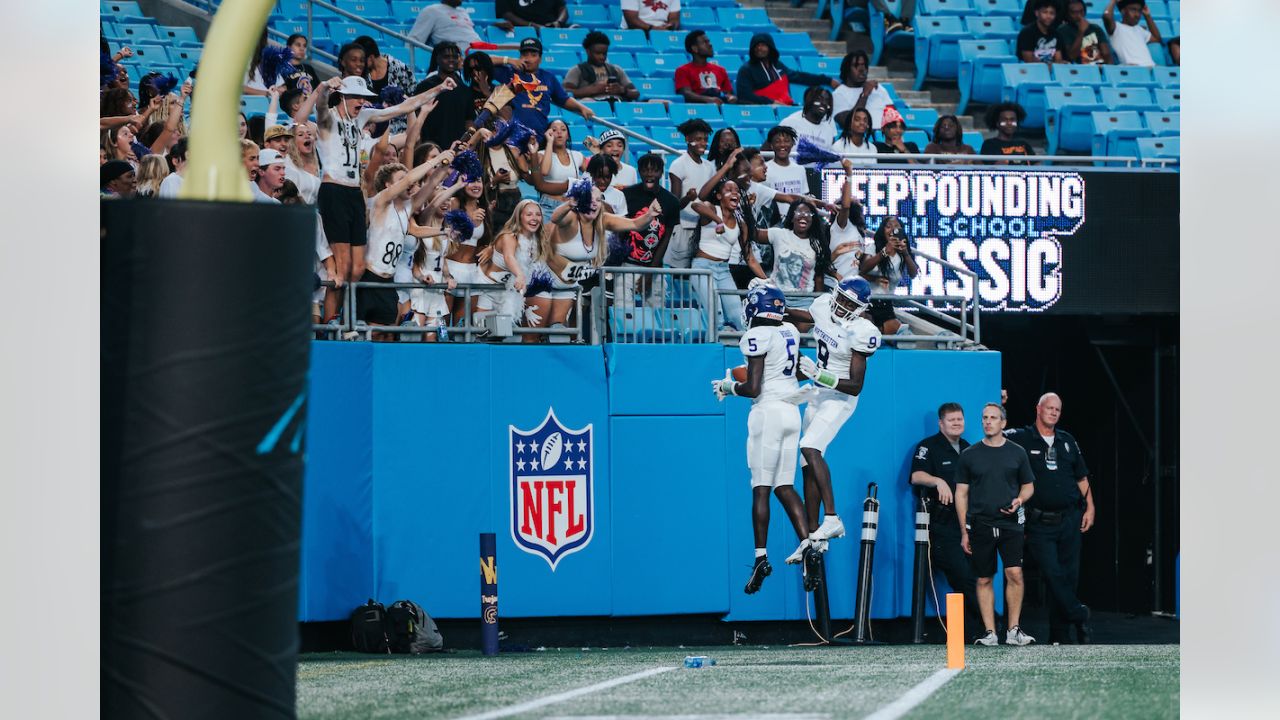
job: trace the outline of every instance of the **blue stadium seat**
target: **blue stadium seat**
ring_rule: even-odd
[[[724,124],[737,125],[736,121],[725,122],[727,118],[722,116],[722,108],[753,107],[766,107],[764,106],[738,106],[728,105],[722,106],[706,103],[674,103],[667,109],[672,127],[677,126],[690,119],[701,118],[714,127]]]
[[[1153,98],[1151,89],[1143,87],[1117,87],[1103,86],[1099,88],[1100,100],[1104,107],[1099,109],[1112,111],[1123,110],[1156,110],[1161,108]]]
[[[684,53],[684,38],[687,32],[651,31],[649,35],[649,43],[651,48],[658,53]]]
[[[1170,11],[1168,5],[1165,0],[1146,0],[1146,5],[1153,19],[1158,20],[1170,18]]]
[[[717,53],[745,56],[749,54],[749,46],[752,33],[748,32],[733,32],[715,33],[707,32]],[[736,66],[732,71],[736,72]],[[727,68],[731,66],[726,64]]]
[[[1129,86],[1152,87],[1157,85],[1152,68],[1132,66],[1109,65],[1101,68],[1103,83],[1119,87]]]
[[[1147,111],[1143,114],[1146,124],[1152,135],[1159,136],[1173,136],[1180,135],[1180,112]]]
[[[616,105],[616,116],[618,124],[629,126],[644,126],[656,124],[665,124],[669,121],[666,107],[660,103],[632,102],[621,102]]]
[[[370,28],[360,24],[352,22],[330,22],[328,26],[330,38],[336,43],[340,45],[351,42],[356,38],[365,35],[370,35]]]
[[[1163,136],[1161,137],[1148,137],[1138,138],[1136,142],[1139,158],[1146,160],[1155,159],[1167,159],[1180,160],[1180,136]]]
[[[823,56],[816,54],[803,55],[799,57],[799,61],[798,68],[805,72],[827,75],[833,77],[838,77],[842,59]]]
[[[975,11],[979,14],[986,16],[1005,16],[1020,19],[1023,9],[1023,3],[1018,0],[973,0]]]
[[[611,19],[608,9],[599,5],[569,5],[567,9],[569,23],[592,29],[600,29],[617,28],[620,24]]]
[[[279,16],[287,19],[304,21],[308,16],[308,0],[278,0]],[[331,11],[317,6],[312,9],[312,18],[328,21],[341,19],[337,14]]]
[[[185,66],[190,65],[194,67],[198,63],[202,53],[202,47],[170,47],[168,53],[170,58],[173,62],[181,64]]]
[[[616,29],[611,29],[602,31],[610,38],[610,51],[645,51],[650,50],[647,38],[642,30],[628,29],[624,30]]]
[[[1180,111],[1180,90],[1175,88],[1155,88],[1154,93],[1155,101],[1159,108],[1165,111]]]
[[[678,151],[684,151],[686,144],[683,135],[676,130],[674,125],[670,126],[650,126],[649,131],[649,136],[660,143],[666,144]]]
[[[161,40],[182,47],[190,47],[202,45],[193,28],[184,26],[156,26],[157,34]]]
[[[922,90],[926,78],[954,79],[958,77],[959,54],[959,42],[970,38],[960,18],[951,16],[931,17],[916,16],[915,21],[915,52],[916,76],[913,90]]]
[[[726,105],[721,107],[721,112],[727,124],[736,127],[742,126],[762,128],[766,129],[771,128],[778,124],[778,119],[772,106],[766,105]],[[790,109],[784,109],[789,115]]]
[[[645,78],[637,77],[632,79],[644,99],[660,99],[664,97],[677,97],[673,77],[651,77]]]
[[[390,11],[386,0],[329,0],[330,3],[345,11],[367,19],[390,17]]]
[[[1168,66],[1172,66],[1172,61],[1164,44],[1154,41],[1147,44],[1154,63],[1156,67]],[[1162,37],[1172,37],[1169,35],[1163,35]]]
[[[597,117],[608,120],[614,120],[616,116],[615,111],[607,101],[601,101],[585,100],[579,102],[584,106],[592,109]],[[625,103],[618,103],[620,107]]]
[[[390,0],[389,4],[391,13],[393,17],[404,19],[404,18],[415,19],[424,8],[435,3],[428,0]],[[463,6],[464,9],[469,9],[474,3],[467,2]],[[305,4],[308,0],[297,0]],[[279,0],[283,3],[290,0]]]
[[[529,26],[516,26],[510,31],[505,31],[495,26],[486,27],[483,32],[476,32],[490,42],[498,44],[517,44],[527,38],[538,38],[537,28]]]
[[[645,55],[641,58],[642,53],[636,53],[637,61],[639,65],[638,74],[643,77],[664,78],[674,78],[676,69],[688,61],[684,56],[670,54],[655,54]]]
[[[582,49],[582,43],[585,37],[591,31],[584,28],[543,28],[541,32],[541,41],[546,49],[556,46],[562,46]]]
[[[727,31],[765,32],[774,33],[779,31],[762,6],[752,8],[721,8],[715,11],[715,16],[720,27]],[[707,27],[694,24],[682,17],[682,22],[689,22],[692,27]],[[684,9],[682,14],[688,11]]]
[[[612,307],[608,310],[610,329],[614,343],[647,343],[660,342],[661,331],[658,315],[654,309],[641,306],[632,308]],[[643,293],[636,293],[639,298],[643,297]]]
[[[918,129],[923,130],[931,135],[934,127],[939,118],[939,112],[933,108],[906,109],[904,108],[899,111],[905,122],[908,129]]]
[[[1003,40],[964,40],[959,43],[959,55],[958,84],[960,91],[960,98],[957,109],[957,114],[964,115],[970,102],[992,103],[1000,100],[1003,83],[1002,65],[1009,62],[1017,62],[1009,43]]]
[[[1169,12],[1169,17],[1175,20],[1180,20],[1180,4],[1179,0],[1170,0],[1167,4]]]
[[[1058,155],[1060,150],[1075,151],[1085,151],[1091,147],[1093,134],[1092,113],[1108,109],[1099,100],[1096,88],[1089,86],[1050,86],[1045,89],[1045,130],[1048,141],[1047,151],[1049,155]]]
[[[240,102],[241,110],[246,116],[251,117],[254,115],[265,115],[269,104],[269,99],[265,96],[243,96]]]
[[[707,341],[706,319],[702,310],[691,308],[663,308],[659,312],[663,334],[663,339],[668,342],[687,343],[702,343]]]
[[[962,139],[963,143],[973,148],[975,152],[980,150],[985,139],[980,132],[975,130],[973,131],[967,131],[962,134]]]
[[[763,129],[751,127],[735,128],[738,133],[740,142],[743,147],[758,147],[764,144],[765,136]]]
[[[1103,84],[1103,80],[1098,66],[1086,64],[1053,64],[1052,69],[1052,77],[1054,82],[1059,85],[1086,85],[1095,86]]]
[[[1000,38],[1012,41],[1016,41],[1017,36],[1021,29],[1016,20],[1010,17],[1002,15],[983,16],[978,15],[965,18],[965,27],[974,38]]]
[[[1002,100],[1009,102],[1017,102],[1026,110],[1027,114],[1023,127],[1044,128],[1044,88],[1053,84],[1048,67],[1042,63],[1008,63],[1002,66],[1003,81]]]
[[[569,69],[583,61],[583,53],[581,49],[574,50],[567,48],[554,48],[544,52],[540,66],[556,74],[562,79]]]
[[[100,4],[100,12],[102,16],[114,18],[117,23],[124,21],[155,24],[156,20],[147,16],[141,9],[138,3],[134,1],[114,2],[103,0]]]
[[[906,130],[903,135],[903,140],[904,144],[914,142],[922,153],[930,141],[929,134],[922,130]]]
[[[1094,131],[1092,141],[1092,154],[1096,156],[1120,156],[1137,154],[1136,138],[1150,135],[1138,112],[1125,111],[1111,112],[1093,112]],[[1099,165],[1108,164],[1100,161]]]
[[[132,62],[142,67],[147,71],[151,71],[153,65],[172,63],[168,53],[166,46],[153,40],[149,42],[129,43],[134,53]]]
[[[631,52],[614,50],[612,47],[607,57],[609,63],[616,65],[630,75],[634,75],[638,66],[635,54]]]
[[[715,9],[705,6],[691,6],[682,6],[681,15],[681,26],[690,30],[696,28],[705,30],[710,34],[713,29],[720,27]],[[720,45],[713,45],[718,49]]]
[[[969,15],[975,12],[972,0],[919,0],[916,6],[916,16],[941,16],[945,15],[964,16]]]
[[[117,24],[117,30],[121,33],[121,37],[130,44],[135,43],[149,41],[157,41],[160,39],[154,24],[147,24],[131,22]]]
[[[1156,67],[1153,72],[1156,83],[1159,87],[1170,88],[1180,88],[1180,68],[1175,66],[1171,67]]]
[[[802,58],[812,55],[818,55],[811,38],[807,33],[799,32],[774,33],[773,37],[780,54],[798,56]]]
[[[497,22],[495,3],[490,1],[484,2],[475,2],[467,1],[462,7],[471,17],[473,23],[477,28],[491,26]],[[420,11],[415,11],[407,18],[411,20],[415,20]],[[397,17],[405,18],[406,16],[397,13]]]

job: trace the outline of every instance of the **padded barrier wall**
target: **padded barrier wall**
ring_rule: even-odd
[[[797,544],[784,512],[773,502],[768,545],[776,570],[754,597],[741,592],[752,558],[749,481],[745,458],[747,399],[714,400],[708,382],[744,360],[736,347],[631,345],[577,346],[402,345],[315,342],[313,348],[303,534],[303,577],[299,608],[302,621],[341,620],[366,599],[414,599],[439,618],[479,618],[476,534],[491,531],[498,535],[499,611],[503,617],[724,614],[726,620],[804,619],[807,612],[798,569],[781,563]],[[873,618],[909,616],[914,523],[907,471],[913,443],[936,431],[936,407],[946,400],[965,406],[970,442],[980,439],[980,405],[1000,395],[999,353],[883,349],[872,358],[859,408],[828,451],[838,507],[849,533],[829,546],[828,575],[833,617],[853,616],[862,505],[868,482],[878,482],[881,509],[872,602]],[[555,562],[516,545],[522,522],[512,518],[514,464],[510,427],[534,432],[552,411],[563,430],[588,446],[570,442],[557,457],[588,464],[594,496],[588,508],[547,492],[542,519],[583,520],[590,541]]]

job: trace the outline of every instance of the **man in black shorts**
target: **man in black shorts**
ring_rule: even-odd
[[[1024,592],[1022,570],[1024,535],[1024,503],[1034,494],[1034,477],[1025,449],[1003,437],[1006,420],[1004,408],[996,403],[987,403],[982,412],[983,440],[961,452],[955,478],[955,506],[961,530],[961,547],[971,558],[980,613],[987,631],[975,644],[991,646],[999,643],[995,629],[993,579],[996,569],[996,554],[1003,561],[1006,585],[1007,645],[1028,645],[1035,639],[1021,631],[1019,624],[1021,607]]]

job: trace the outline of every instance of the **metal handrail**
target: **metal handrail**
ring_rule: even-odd
[[[634,265],[608,266],[600,268],[601,281],[593,291],[595,306],[623,312],[636,309],[619,304],[619,298],[630,295],[628,293],[619,293],[619,282],[626,282],[626,276],[679,277],[705,277],[709,283],[713,276],[710,270],[678,268],[656,268]],[[602,339],[608,337],[608,322],[607,313],[595,313],[595,330],[597,342]],[[699,308],[706,324],[709,342],[715,342],[718,328],[713,327],[714,308]],[[611,280],[613,303],[605,303],[606,286]]]
[[[473,324],[472,300],[476,295],[506,289],[502,283],[457,283],[452,289],[445,283],[424,284],[416,282],[406,283],[355,282],[344,284],[345,299],[342,319],[336,329],[332,324],[312,325],[317,332],[331,332],[336,330],[345,333],[422,334],[440,331],[440,326],[371,325],[355,319],[357,315],[357,289],[366,288],[397,290],[430,290],[444,292],[463,290],[463,324],[444,326],[447,333],[461,332],[465,342],[472,342],[476,335],[482,335],[489,331],[486,327]],[[582,301],[583,292],[581,286],[574,286],[576,326],[561,328],[541,328],[513,327],[513,335],[536,335],[565,336],[581,340],[583,336]],[[333,282],[324,282],[325,287],[334,288]]]
[[[949,262],[918,249],[912,248],[912,255],[940,264],[944,267],[952,270],[958,274],[968,276],[971,281],[970,287],[972,295],[969,299],[972,304],[972,324],[975,343],[981,344],[980,313],[980,303],[978,295],[978,273],[967,267]],[[960,315],[963,329],[964,311],[964,305],[962,300]],[[948,296],[933,296],[934,299],[942,299]]]

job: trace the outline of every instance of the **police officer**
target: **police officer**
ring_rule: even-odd
[[[965,596],[966,626],[972,634],[980,628],[974,578],[970,563],[960,545],[960,528],[954,505],[955,472],[961,452],[970,445],[961,437],[965,428],[965,419],[962,406],[952,401],[941,405],[938,410],[938,422],[939,432],[920,441],[914,448],[909,479],[918,497],[924,499],[930,515],[929,535],[931,564],[942,571],[951,587]]]
[[[1075,625],[1079,644],[1090,643],[1089,610],[1077,597],[1081,535],[1092,527],[1094,520],[1094,505],[1084,459],[1078,443],[1072,435],[1056,428],[1063,404],[1056,393],[1045,393],[1037,403],[1035,424],[1006,431],[1006,436],[1026,450],[1035,476],[1036,492],[1026,506],[1026,549],[1040,568],[1050,596],[1050,642],[1069,643],[1070,625]]]

